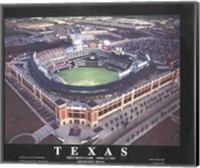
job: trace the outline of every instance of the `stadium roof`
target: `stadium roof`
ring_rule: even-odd
[[[64,100],[61,99],[57,99],[59,100],[56,100],[56,104],[58,105],[62,105],[66,103]]]
[[[88,105],[91,107],[96,107],[94,106],[98,105],[95,101],[92,101],[88,102]]]

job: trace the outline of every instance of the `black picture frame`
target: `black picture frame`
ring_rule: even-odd
[[[73,163],[77,163],[77,161],[65,161],[65,154],[60,157],[56,157],[53,151],[54,145],[45,145],[5,144],[4,137],[5,132],[4,127],[5,84],[4,77],[4,38],[4,18],[15,17],[25,17],[58,16],[109,16],[132,15],[180,15],[180,40],[181,66],[180,70],[181,76],[181,131],[180,146],[129,146],[129,155],[125,158],[120,157],[118,151],[121,146],[109,146],[112,150],[117,159],[114,161],[105,161],[105,164],[152,165],[162,164],[169,165],[199,165],[198,156],[198,143],[199,141],[197,132],[198,130],[198,119],[199,117],[197,105],[198,69],[198,12],[199,4],[196,2],[172,2],[158,3],[153,3],[103,3],[95,4],[97,3],[69,4],[45,4],[31,5],[27,4],[19,5],[2,5],[1,10],[2,8],[1,28],[2,32],[2,62],[2,86],[1,90],[2,96],[2,115],[1,119],[2,123],[2,162],[18,162],[19,160],[18,155],[24,155],[45,156],[46,160],[49,162],[72,164]],[[96,151],[100,155],[108,146],[104,145],[96,146]],[[87,151],[87,146],[85,145],[80,147],[82,150],[84,156]],[[67,155],[71,145],[64,145],[65,153]],[[163,158],[165,161],[158,161],[152,159],[155,158]],[[38,160],[33,161],[39,163],[39,160]],[[99,164],[94,162],[93,162],[95,164]]]

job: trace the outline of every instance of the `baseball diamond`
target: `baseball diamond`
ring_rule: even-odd
[[[92,86],[104,84],[114,81],[119,79],[118,74],[115,72],[107,70],[102,68],[95,67],[79,67],[81,68],[77,68],[66,70],[64,70],[58,73],[58,75],[64,79],[66,83],[66,84],[70,85],[83,86]]]

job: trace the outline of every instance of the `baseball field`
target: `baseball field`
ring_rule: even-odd
[[[118,74],[117,72],[111,71],[103,68],[95,67],[78,67],[80,68],[76,68],[64,70],[59,72],[58,75],[64,80],[66,84],[70,85],[81,86],[92,86],[106,84],[119,79]]]

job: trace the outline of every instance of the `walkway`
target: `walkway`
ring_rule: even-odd
[[[42,127],[33,133],[32,135],[34,138],[36,142],[36,144],[43,140],[43,139],[47,137],[51,134],[53,133],[53,129],[52,129],[48,126],[46,125]]]

